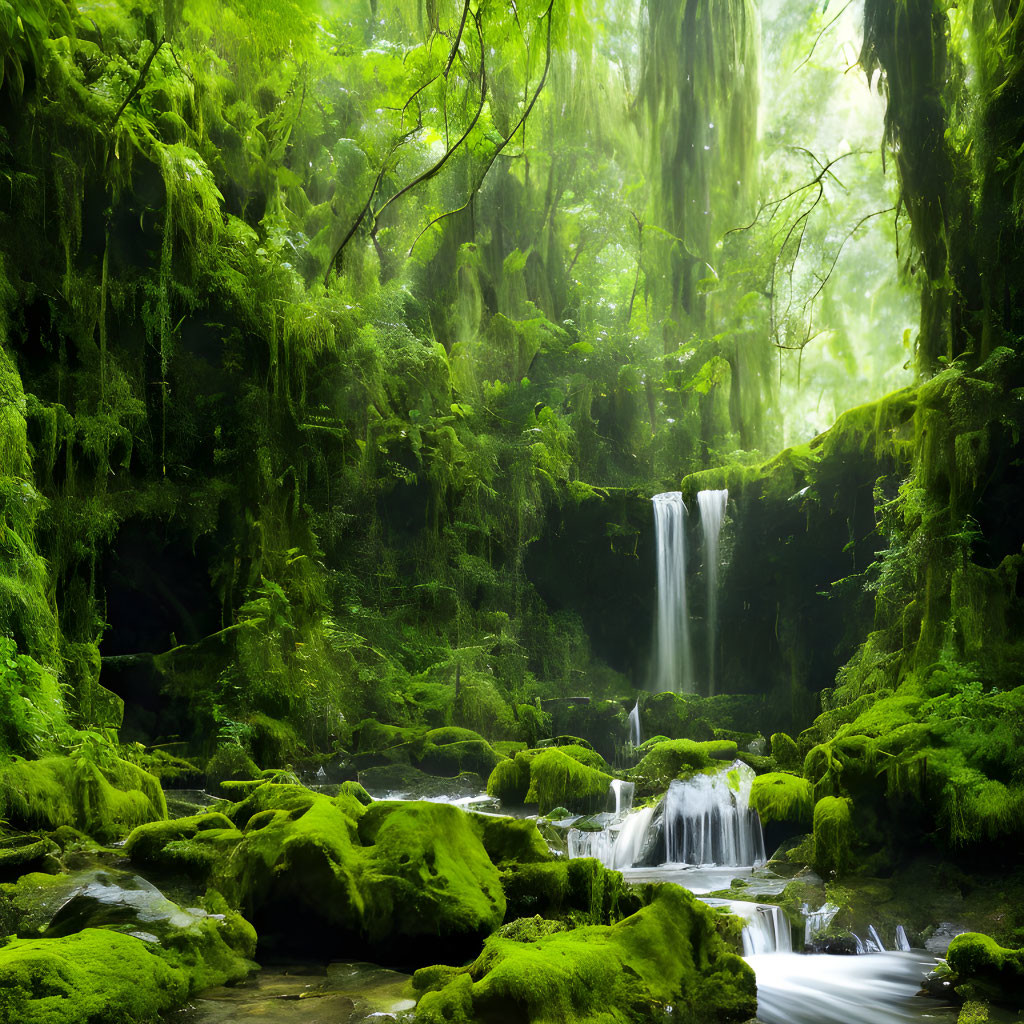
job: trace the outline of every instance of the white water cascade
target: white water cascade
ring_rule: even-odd
[[[642,742],[642,737],[639,712],[639,697],[634,707],[628,717],[628,725],[629,745],[634,749],[640,746]]]
[[[689,622],[686,594],[686,560],[685,539],[686,509],[680,491],[657,494],[652,499],[654,511],[657,571],[656,663],[654,673],[654,688],[656,692],[695,692],[689,636]]]
[[[699,491],[697,497],[703,534],[704,570],[706,585],[706,615],[707,673],[708,695],[715,695],[716,636],[717,630],[719,547],[720,535],[728,500],[728,489]]]
[[[632,808],[635,789],[634,783],[617,779],[613,779],[609,786],[609,792],[613,796],[615,805],[614,812],[615,817],[619,818],[629,813]]]
[[[670,785],[664,801],[664,826],[668,862],[689,865],[751,866],[763,863],[766,858],[762,830],[757,813],[749,808],[749,798],[755,771],[738,760],[724,770],[713,775],[700,774],[684,781],[675,780]]]
[[[780,907],[769,904],[762,904],[705,897],[704,902],[713,907],[725,907],[744,922],[742,932],[743,954],[747,956],[772,953],[789,953],[793,950],[790,924]]]

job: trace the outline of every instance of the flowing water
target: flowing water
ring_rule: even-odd
[[[749,878],[764,860],[763,836],[758,816],[748,806],[754,771],[739,761],[716,773],[673,782],[658,808],[646,807],[624,815],[597,816],[608,825],[599,831],[569,830],[569,857],[592,856],[633,882],[664,881],[679,884],[700,896],[709,906],[726,909],[742,920],[743,953],[758,977],[758,1020],[764,1024],[904,1024],[921,1021],[955,1022],[956,1013],[936,1000],[918,995],[925,977],[938,962],[924,951],[911,951],[904,928],[896,929],[894,944],[899,951],[886,952],[876,928],[870,927],[865,941],[857,940],[859,956],[794,953],[791,922],[777,905],[714,898],[705,894],[728,888],[735,878]],[[807,943],[830,924],[839,908],[827,903],[817,910],[804,907],[804,938]],[[623,804],[616,792],[617,809]]]
[[[706,588],[706,628],[708,696],[715,695],[718,588],[719,550],[720,535],[728,501],[728,489],[699,491],[697,497],[703,534],[704,569]]]
[[[930,1020],[954,1023],[957,1012],[932,999],[917,996],[923,980],[937,961],[925,953],[888,952],[862,956],[806,955],[787,953],[752,955],[747,958],[757,975],[758,997],[758,1020],[768,1024],[897,1024]]]
[[[642,741],[642,737],[639,712],[639,697],[634,707],[628,717],[628,739],[629,745],[635,749],[641,745]]]
[[[686,509],[680,491],[657,494],[652,498],[655,524],[657,583],[656,658],[654,673],[654,688],[656,692],[695,692],[689,636],[689,620],[686,591]]]

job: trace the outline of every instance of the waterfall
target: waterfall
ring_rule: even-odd
[[[704,902],[713,907],[725,907],[744,922],[741,936],[744,956],[772,953],[792,953],[792,935],[789,921],[779,907],[774,905],[710,898],[704,897]]]
[[[653,497],[657,559],[657,589],[656,658],[654,688],[656,692],[695,692],[689,638],[689,623],[686,597],[685,534],[686,510],[680,491],[658,494]]]
[[[697,497],[703,533],[704,567],[706,586],[706,630],[708,695],[712,697],[715,693],[715,678],[718,589],[719,548],[720,533],[728,501],[728,489],[699,491]]]
[[[634,707],[628,717],[629,745],[635,749],[641,745],[642,739],[639,712],[639,697]]]
[[[808,904],[804,904],[802,910],[805,917],[805,933],[804,937],[805,945],[809,945],[818,934],[827,929],[839,911],[840,907],[830,902],[826,902],[817,911],[811,911]]]
[[[907,952],[911,952],[911,946],[904,927],[901,923],[896,930],[895,947],[898,951]]]
[[[757,813],[749,808],[749,797],[755,771],[738,760],[727,769],[712,775],[700,774],[684,781],[673,780],[665,797],[664,815],[667,861],[691,865],[749,866],[763,863],[766,859],[762,831]]]
[[[614,816],[619,818],[629,813],[631,809],[635,790],[635,784],[618,779],[613,779],[609,786],[610,795],[614,798]]]

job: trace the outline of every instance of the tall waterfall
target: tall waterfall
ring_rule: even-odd
[[[686,563],[685,540],[686,509],[680,491],[658,494],[653,497],[657,559],[657,638],[654,688],[656,692],[695,692],[689,637],[689,621],[686,596]]]
[[[706,624],[708,696],[715,695],[716,636],[717,628],[719,548],[720,533],[728,501],[728,489],[699,491],[697,497],[703,533],[704,567],[707,594],[706,603]]]

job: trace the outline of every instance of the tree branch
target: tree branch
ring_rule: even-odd
[[[546,52],[544,68],[536,89],[528,105],[508,136],[497,145],[466,201],[458,207],[437,216],[424,227],[414,240],[407,254],[411,256],[417,244],[430,228],[447,218],[463,211],[469,206],[482,186],[486,177],[497,158],[524,125],[534,106],[544,86],[550,66],[551,48],[551,25],[554,0],[551,0],[542,17],[547,17]]]

